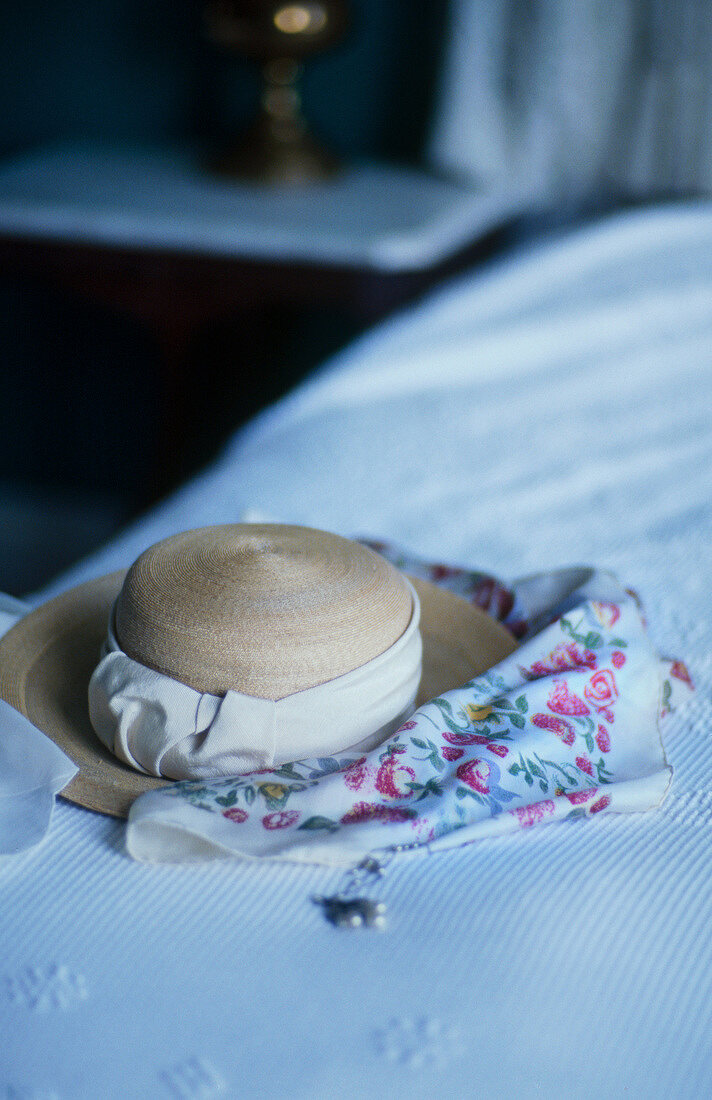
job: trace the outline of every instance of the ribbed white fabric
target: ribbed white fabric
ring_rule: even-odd
[[[229,691],[224,696],[202,693],[128,657],[121,648],[110,622],[105,653],[89,684],[89,710],[92,724],[101,741],[123,762],[143,772],[172,779],[197,779],[240,774],[308,757],[327,756],[340,751],[369,751],[391,735],[414,709],[421,670],[420,604],[412,585],[413,614],[405,633],[386,651],[355,670],[321,685],[272,701]]]

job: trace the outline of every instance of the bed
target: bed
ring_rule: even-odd
[[[689,202],[622,213],[537,243],[524,243],[367,334],[236,436],[214,464],[102,549],[32,597],[34,604],[83,580],[128,565],[146,545],[176,530],[257,516],[394,542],[425,559],[476,566],[508,579],[559,565],[590,563],[612,570],[640,594],[657,649],[686,661],[696,689],[688,705],[667,718],[664,745],[675,776],[662,808],[653,812],[547,825],[389,866],[379,890],[390,911],[387,931],[344,932],[330,926],[310,898],[337,890],[341,872],[314,866],[214,863],[199,867],[138,865],[123,850],[123,823],[58,799],[50,833],[41,846],[1,864],[0,1083],[7,1097],[499,1097],[702,1097],[712,1092],[712,852],[711,837],[712,623],[709,612],[712,571],[712,205]]]

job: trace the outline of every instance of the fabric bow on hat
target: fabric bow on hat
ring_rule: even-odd
[[[301,760],[262,772],[210,781],[186,781],[140,796],[131,809],[127,833],[127,849],[136,858],[146,860],[194,860],[214,857],[261,857],[349,865],[376,851],[425,845],[440,849],[557,819],[652,809],[662,801],[672,776],[661,745],[657,718],[672,707],[672,691],[691,687],[684,665],[661,661],[647,637],[636,599],[610,574],[584,568],[545,573],[519,581],[509,589],[482,574],[425,565],[379,543],[378,550],[408,572],[435,581],[484,605],[525,640],[511,656],[470,682],[423,705],[390,738],[369,753]]]

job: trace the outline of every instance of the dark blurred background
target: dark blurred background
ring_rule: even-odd
[[[147,327],[42,280],[0,272],[0,362],[4,398],[0,405],[0,589],[20,595],[102,541],[171,485],[156,486],[152,468],[160,411],[156,388],[156,349]],[[3,163],[36,147],[67,140],[132,144],[194,141],[211,143],[240,130],[255,111],[259,86],[256,66],[215,50],[201,33],[201,4],[193,0],[5,0],[0,7],[0,154]],[[309,62],[302,84],[305,111],[313,128],[341,157],[418,163],[424,143],[447,18],[446,0],[414,5],[411,0],[353,0],[351,28],[341,43]],[[285,390],[359,330],[361,321],[324,307],[282,310],[266,324],[245,326],[245,317],[227,317],[199,334],[189,350],[198,376],[240,371],[240,348],[249,338],[253,363],[240,388],[240,400],[219,411],[203,410],[207,430],[194,433],[171,477],[182,477],[209,460],[232,429]]]
[[[0,589],[18,594],[39,586],[214,458],[232,432],[375,320],[427,288],[427,281],[394,291],[394,279],[337,281],[334,266],[284,272],[234,256],[208,282],[177,252],[161,259],[148,246],[123,265],[118,294],[103,247],[94,240],[83,272],[69,279],[67,242],[22,240],[0,226],[0,329],[3,400],[0,404]],[[526,247],[532,237],[628,205],[712,195],[712,5],[709,0],[481,0],[350,0],[351,24],[342,41],[308,60],[300,90],[311,129],[347,164],[410,165],[440,206],[442,192],[430,172],[457,180],[466,206],[519,190],[520,202],[509,206],[509,224],[491,222],[462,243],[462,262],[475,263],[506,247]],[[260,99],[258,68],[209,44],[202,27],[205,4],[268,5],[267,0],[5,0],[0,6],[0,175],[15,159],[60,143],[177,149],[187,142],[198,156],[244,130]],[[284,0],[283,6],[303,15],[340,0]],[[230,276],[234,283],[230,310],[214,308]],[[171,379],[188,379],[182,397],[184,433]],[[417,200],[400,204],[420,227]],[[452,271],[452,267],[427,270],[431,285]],[[117,201],[119,220],[129,207],[123,183]],[[94,181],[97,152],[85,158]]]

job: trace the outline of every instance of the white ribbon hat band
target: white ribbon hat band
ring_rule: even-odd
[[[362,666],[335,679],[274,701],[229,691],[223,697],[200,692],[128,657],[122,650],[110,624],[105,653],[89,684],[89,708],[92,724],[101,741],[123,762],[146,773],[173,779],[199,779],[249,772],[309,757],[329,756],[342,751],[367,752],[395,732],[413,711],[421,673],[420,600],[408,581],[414,607],[408,628],[391,647]]]

